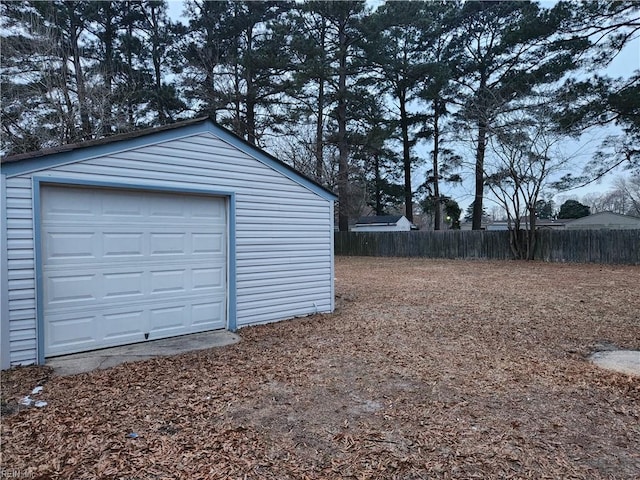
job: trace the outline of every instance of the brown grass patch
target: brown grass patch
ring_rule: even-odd
[[[118,366],[108,370],[48,380],[40,396],[49,406],[9,412],[2,419],[2,469],[40,479],[82,479],[349,478],[410,479],[455,478],[640,478],[640,379],[599,369],[586,360],[588,353],[603,348],[640,349],[640,267],[382,258],[336,258],[337,313],[242,329],[238,345]],[[2,373],[3,395],[8,404],[29,392],[48,372],[32,367]],[[140,435],[135,440],[125,437],[130,431]]]

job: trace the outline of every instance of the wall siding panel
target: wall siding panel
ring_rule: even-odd
[[[36,360],[36,314],[32,196],[32,176],[71,179],[90,182],[110,182],[125,185],[186,189],[206,189],[235,193],[236,305],[238,327],[328,311],[332,310],[333,237],[333,204],[312,191],[209,133],[201,134],[57,166],[7,179],[7,228],[11,337],[11,364],[32,363]]]

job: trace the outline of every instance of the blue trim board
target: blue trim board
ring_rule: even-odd
[[[34,177],[32,180],[32,201],[34,229],[34,258],[35,270],[36,322],[36,356],[38,364],[45,364],[45,359],[44,345],[45,335],[43,308],[43,278],[42,265],[41,222],[40,182]]]
[[[228,245],[227,249],[228,261],[227,301],[228,305],[227,330],[236,331],[237,326],[236,239],[236,196],[234,192],[209,189],[172,187],[164,185],[133,184],[52,177],[32,177],[33,185],[34,250],[35,260],[36,288],[36,325],[37,347],[37,364],[45,364],[43,297],[43,289],[41,227],[41,190],[42,186],[50,185],[55,186],[112,188],[122,190],[138,190],[161,192],[195,194],[217,197],[226,197],[228,207]]]
[[[234,193],[228,196],[228,259],[228,300],[227,304],[228,310],[228,330],[235,332],[237,329],[237,285],[236,281],[237,277],[236,262],[236,198]]]
[[[331,301],[330,306],[331,312],[335,311],[335,282],[334,280],[336,276],[335,271],[335,236],[333,230],[334,208],[335,208],[333,203],[331,203],[330,208],[330,229],[329,233],[330,237],[330,249],[331,253],[330,260],[330,289]]]
[[[61,165],[73,163],[132,149],[138,148],[179,138],[209,132],[209,125],[202,124],[189,125],[170,130],[152,133],[134,138],[125,139],[92,146],[79,147],[71,150],[47,154],[45,150],[42,155],[22,160],[2,162],[2,170],[8,177],[44,170]]]
[[[34,176],[33,180],[39,184],[47,184],[55,186],[69,186],[88,187],[109,188],[131,190],[143,190],[147,191],[185,193],[227,197],[235,194],[235,192],[224,190],[209,189],[207,188],[175,187],[164,184],[149,184],[125,183],[96,180],[40,176]]]
[[[216,125],[213,125],[215,135],[244,153],[260,161],[279,173],[293,180],[327,200],[338,200],[336,195],[297,172],[291,167],[261,150],[247,143],[242,139],[230,132]]]
[[[108,137],[93,143],[71,145],[67,148],[61,147],[62,152],[52,148],[51,154],[46,151],[37,152],[26,158],[12,161],[10,156],[2,165],[2,172],[10,177],[27,173],[31,173],[66,164],[73,163],[168,141],[204,133],[210,133],[218,138],[327,200],[334,201],[338,199],[335,194],[319,184],[305,176],[290,166],[257,147],[249,143],[207,118],[170,125],[157,129],[151,129],[147,134],[143,131],[131,136],[120,136]]]

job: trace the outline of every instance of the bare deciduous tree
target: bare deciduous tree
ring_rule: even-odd
[[[538,108],[502,116],[500,125],[493,129],[490,142],[490,155],[485,163],[484,175],[486,184],[506,213],[510,232],[510,245],[515,258],[531,260],[534,258],[535,246],[536,210],[538,201],[553,176],[560,174],[570,166],[569,158],[564,157],[558,146],[562,137],[552,131],[545,119],[545,108]]]

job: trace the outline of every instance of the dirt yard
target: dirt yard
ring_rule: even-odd
[[[2,474],[39,479],[324,479],[464,479],[513,478],[558,479],[640,479],[640,378],[602,370],[585,359],[591,352],[611,348],[640,349],[640,267],[410,259],[336,258],[337,313],[317,316],[240,330],[242,341],[233,346],[130,364],[72,377],[55,377],[43,368],[21,368],[3,373]],[[44,408],[15,406],[39,383],[45,388],[34,397],[49,402]]]

